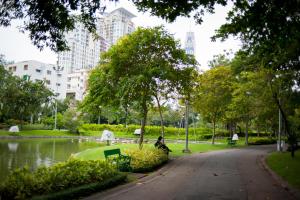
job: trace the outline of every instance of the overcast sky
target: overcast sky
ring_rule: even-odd
[[[187,31],[191,31],[195,32],[196,42],[196,58],[201,65],[200,69],[207,69],[207,62],[212,59],[214,54],[215,55],[223,53],[223,50],[233,50],[233,53],[240,48],[240,42],[237,40],[229,39],[224,42],[217,41],[212,43],[210,38],[216,29],[225,22],[226,15],[230,8],[230,6],[224,7],[217,7],[215,14],[205,14],[204,21],[201,25],[196,25],[194,18],[186,18],[180,17],[173,23],[167,23],[163,20],[157,17],[150,16],[148,13],[144,13],[138,12],[134,5],[132,3],[125,0],[120,0],[119,3],[109,3],[106,11],[111,11],[122,6],[138,17],[132,19],[136,26],[151,27],[160,25],[164,25],[167,30],[174,35],[175,38],[181,41],[182,46],[184,46],[185,35]],[[7,60],[12,61],[37,60],[42,62],[55,64],[57,59],[56,54],[48,49],[44,49],[43,51],[39,51],[35,46],[33,46],[28,34],[24,34],[18,31],[17,26],[21,25],[21,21],[14,21],[10,27],[0,27],[0,54],[4,54]]]

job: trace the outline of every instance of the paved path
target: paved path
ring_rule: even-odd
[[[287,200],[293,199],[291,195],[280,186],[277,183],[261,165],[259,161],[260,157],[276,147],[272,146],[260,146],[258,147],[252,147],[241,149],[235,149],[195,154],[177,159],[173,161],[157,175],[140,179],[137,183],[132,184],[93,195],[86,199],[89,200],[103,199],[108,200],[182,200],[188,199],[203,200],[217,199],[228,200]]]

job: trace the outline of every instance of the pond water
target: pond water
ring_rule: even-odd
[[[38,166],[42,165],[49,166],[55,163],[67,160],[72,154],[82,151],[86,149],[105,145],[102,143],[98,143],[94,140],[82,139],[46,139],[37,138],[33,139],[0,139],[0,182],[2,182],[12,169],[25,166],[26,165],[32,170],[36,169]]]

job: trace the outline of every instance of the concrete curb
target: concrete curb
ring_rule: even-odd
[[[278,175],[272,170],[269,167],[266,162],[266,157],[268,154],[266,155],[261,155],[259,159],[260,162],[263,167],[271,176],[283,189],[287,191],[296,199],[300,199],[300,190],[297,190],[299,189],[293,187],[286,181]]]

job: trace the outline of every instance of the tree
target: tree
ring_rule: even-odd
[[[30,37],[34,45],[41,49],[48,45],[53,51],[61,51],[67,49],[67,45],[64,37],[64,33],[74,29],[75,20],[80,20],[90,32],[95,33],[96,28],[95,24],[97,15],[97,12],[102,12],[106,8],[102,4],[103,1],[69,0],[68,1],[56,0],[29,0],[7,1],[5,0],[0,2],[0,26],[8,26],[11,24],[11,20],[18,19],[23,20],[24,24],[21,28],[22,31],[29,31]],[[76,16],[72,13],[78,12],[79,10],[80,16]]]
[[[231,100],[232,84],[233,79],[232,74],[230,67],[224,67],[220,66],[209,70],[199,76],[198,80],[198,85],[195,89],[193,99],[193,107],[205,118],[211,123],[213,124],[213,131],[212,144],[214,144],[215,136],[215,131],[216,123],[221,120],[224,116],[228,106]]]
[[[82,120],[79,112],[77,112],[75,108],[70,108],[64,113],[63,117],[63,121],[62,121],[65,128],[66,128],[72,133],[79,133],[78,127],[82,124]]]
[[[45,103],[49,102],[53,94],[50,90],[45,87],[43,82],[35,82],[24,80],[18,77],[14,76],[9,72],[5,70],[3,66],[0,66],[0,111],[0,120],[3,121],[9,119],[17,119],[22,121],[31,116],[36,115],[41,110],[41,106]]]
[[[106,53],[102,54],[103,63],[94,70],[92,72],[89,79],[89,89],[86,101],[93,102],[100,105],[123,106],[130,108],[135,108],[139,110],[142,121],[141,131],[139,143],[141,149],[142,147],[143,139],[148,112],[150,107],[153,103],[154,97],[158,92],[159,83],[165,82],[176,83],[177,87],[172,89],[181,88],[180,83],[181,73],[191,68],[196,64],[194,59],[186,55],[184,51],[179,47],[179,42],[174,40],[173,36],[169,34],[161,27],[153,28],[139,28],[133,33],[124,37],[109,49]]]

